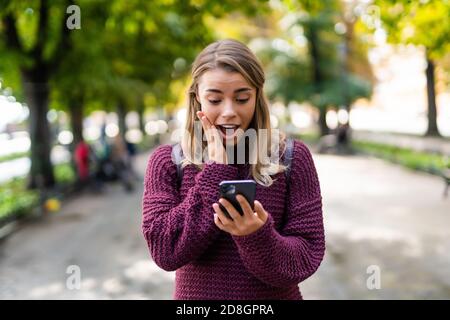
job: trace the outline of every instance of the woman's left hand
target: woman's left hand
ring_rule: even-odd
[[[220,198],[219,201],[222,204],[233,219],[233,221],[227,217],[220,208],[219,204],[215,203],[213,204],[213,208],[216,213],[214,216],[214,221],[218,228],[231,234],[231,235],[242,236],[248,235],[258,230],[265,224],[268,217],[268,214],[259,201],[255,200],[254,203],[255,213],[252,209],[245,197],[241,195],[237,195],[236,198],[240,204],[244,213],[242,217],[240,214],[229,201],[224,198]]]

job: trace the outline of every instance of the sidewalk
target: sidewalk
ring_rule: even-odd
[[[61,212],[52,214],[37,222],[27,225],[0,243],[0,299],[157,299],[171,299],[174,274],[162,271],[152,262],[141,232],[141,200],[144,184],[138,183],[135,193],[129,194],[124,192],[122,185],[113,185],[104,195],[93,195],[85,194],[80,197],[64,203]],[[66,272],[68,265],[78,265],[81,269],[81,290],[70,290],[66,288],[66,281],[69,276]],[[136,169],[143,177],[148,154],[137,156]]]
[[[450,210],[450,198],[442,199],[443,181],[439,177],[417,172],[377,159],[362,157],[342,157],[330,155],[314,156],[319,174],[324,202],[324,213],[327,249],[324,261],[316,274],[301,284],[305,298],[312,299],[450,299]],[[379,266],[381,273],[381,290],[368,290],[366,283],[368,277],[367,268],[372,265]]]

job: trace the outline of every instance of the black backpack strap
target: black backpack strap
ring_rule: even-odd
[[[286,198],[285,204],[285,208],[286,210],[289,200],[289,198],[291,186],[290,187],[291,181],[291,177],[290,179],[293,155],[294,143],[294,139],[290,138],[287,138],[285,143],[286,143],[284,154],[282,161],[282,164],[287,167],[284,173],[285,174],[286,190],[287,197]],[[283,224],[286,220],[286,215],[284,215],[283,218]]]
[[[183,174],[183,171],[181,161],[182,161],[184,157],[183,155],[183,151],[180,143],[179,143],[172,145],[172,159],[176,165],[177,167],[177,183],[180,187]]]
[[[293,155],[294,143],[294,139],[292,138],[287,138],[286,141],[286,147],[285,154],[283,159],[283,163],[287,168],[285,172],[287,186],[289,187],[290,183],[290,178],[291,166]]]

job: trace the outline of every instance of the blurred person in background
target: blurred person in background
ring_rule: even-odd
[[[130,168],[130,156],[127,147],[126,143],[120,134],[114,138],[113,143],[111,147],[111,160],[115,173],[119,179],[123,184],[126,191],[129,192],[133,191],[134,189],[132,174]]]
[[[135,157],[137,154],[137,149],[136,144],[126,140],[127,141],[125,141],[128,154],[128,168],[130,172],[130,173],[136,181],[141,181],[141,177],[138,174],[134,168],[134,165]]]
[[[351,129],[348,122],[347,122],[343,124],[340,123],[338,126],[336,130],[336,148],[337,153],[342,154],[347,154],[351,152],[350,140],[351,130]]]
[[[96,149],[83,140],[81,140],[75,148],[74,153],[74,160],[76,165],[77,171],[77,187],[81,189],[86,187],[90,187],[94,191],[98,192],[103,190],[103,181],[98,173],[101,165],[100,159],[96,153]]]
[[[75,148],[74,153],[74,158],[77,170],[77,176],[78,180],[81,184],[85,184],[89,178],[89,167],[90,153],[90,149],[87,143],[82,139],[78,143]]]

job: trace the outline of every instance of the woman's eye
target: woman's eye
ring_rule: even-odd
[[[213,104],[217,105],[218,104],[222,101],[220,100],[209,100],[210,103]]]
[[[236,99],[237,102],[241,104],[244,104],[250,99],[248,98],[244,99]]]

